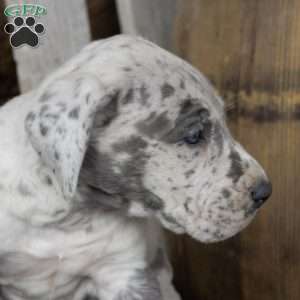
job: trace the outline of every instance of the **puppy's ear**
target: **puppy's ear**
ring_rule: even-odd
[[[75,195],[81,165],[86,151],[92,128],[95,114],[108,104],[114,96],[113,92],[109,92],[104,88],[96,77],[84,74],[85,75],[65,78],[51,82],[48,86],[42,88],[42,91],[38,94],[32,110],[27,116],[25,122],[25,127],[32,145],[41,157],[42,160],[49,169],[53,173],[61,187],[63,193],[66,198],[70,198]]]

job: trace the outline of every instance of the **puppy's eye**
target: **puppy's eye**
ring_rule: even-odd
[[[197,129],[193,129],[189,132],[187,136],[184,137],[184,142],[188,144],[194,145],[199,143],[203,141],[204,141],[205,138],[203,134],[203,130],[198,128]]]

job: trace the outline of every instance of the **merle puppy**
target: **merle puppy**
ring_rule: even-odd
[[[184,61],[142,38],[121,35],[91,44],[52,75],[36,89],[12,100],[0,109],[0,154],[1,159],[0,174],[0,225],[0,272],[1,298],[11,300],[40,299],[67,300],[174,300],[179,298],[171,283],[171,273],[159,230],[160,225],[176,233],[185,233],[202,242],[214,242],[229,238],[244,228],[253,218],[257,210],[270,195],[271,186],[262,168],[232,137],[226,125],[223,102],[205,78],[195,69]]]

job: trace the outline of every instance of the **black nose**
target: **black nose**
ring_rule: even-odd
[[[258,208],[259,207],[271,196],[272,192],[272,186],[270,182],[265,180],[257,183],[252,190],[251,193],[252,200],[255,202],[255,206]]]

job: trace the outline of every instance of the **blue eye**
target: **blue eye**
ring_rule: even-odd
[[[200,129],[192,131],[191,130],[190,134],[185,137],[184,138],[184,142],[188,144],[197,144],[203,140],[204,138],[202,134],[202,130],[198,130]]]

